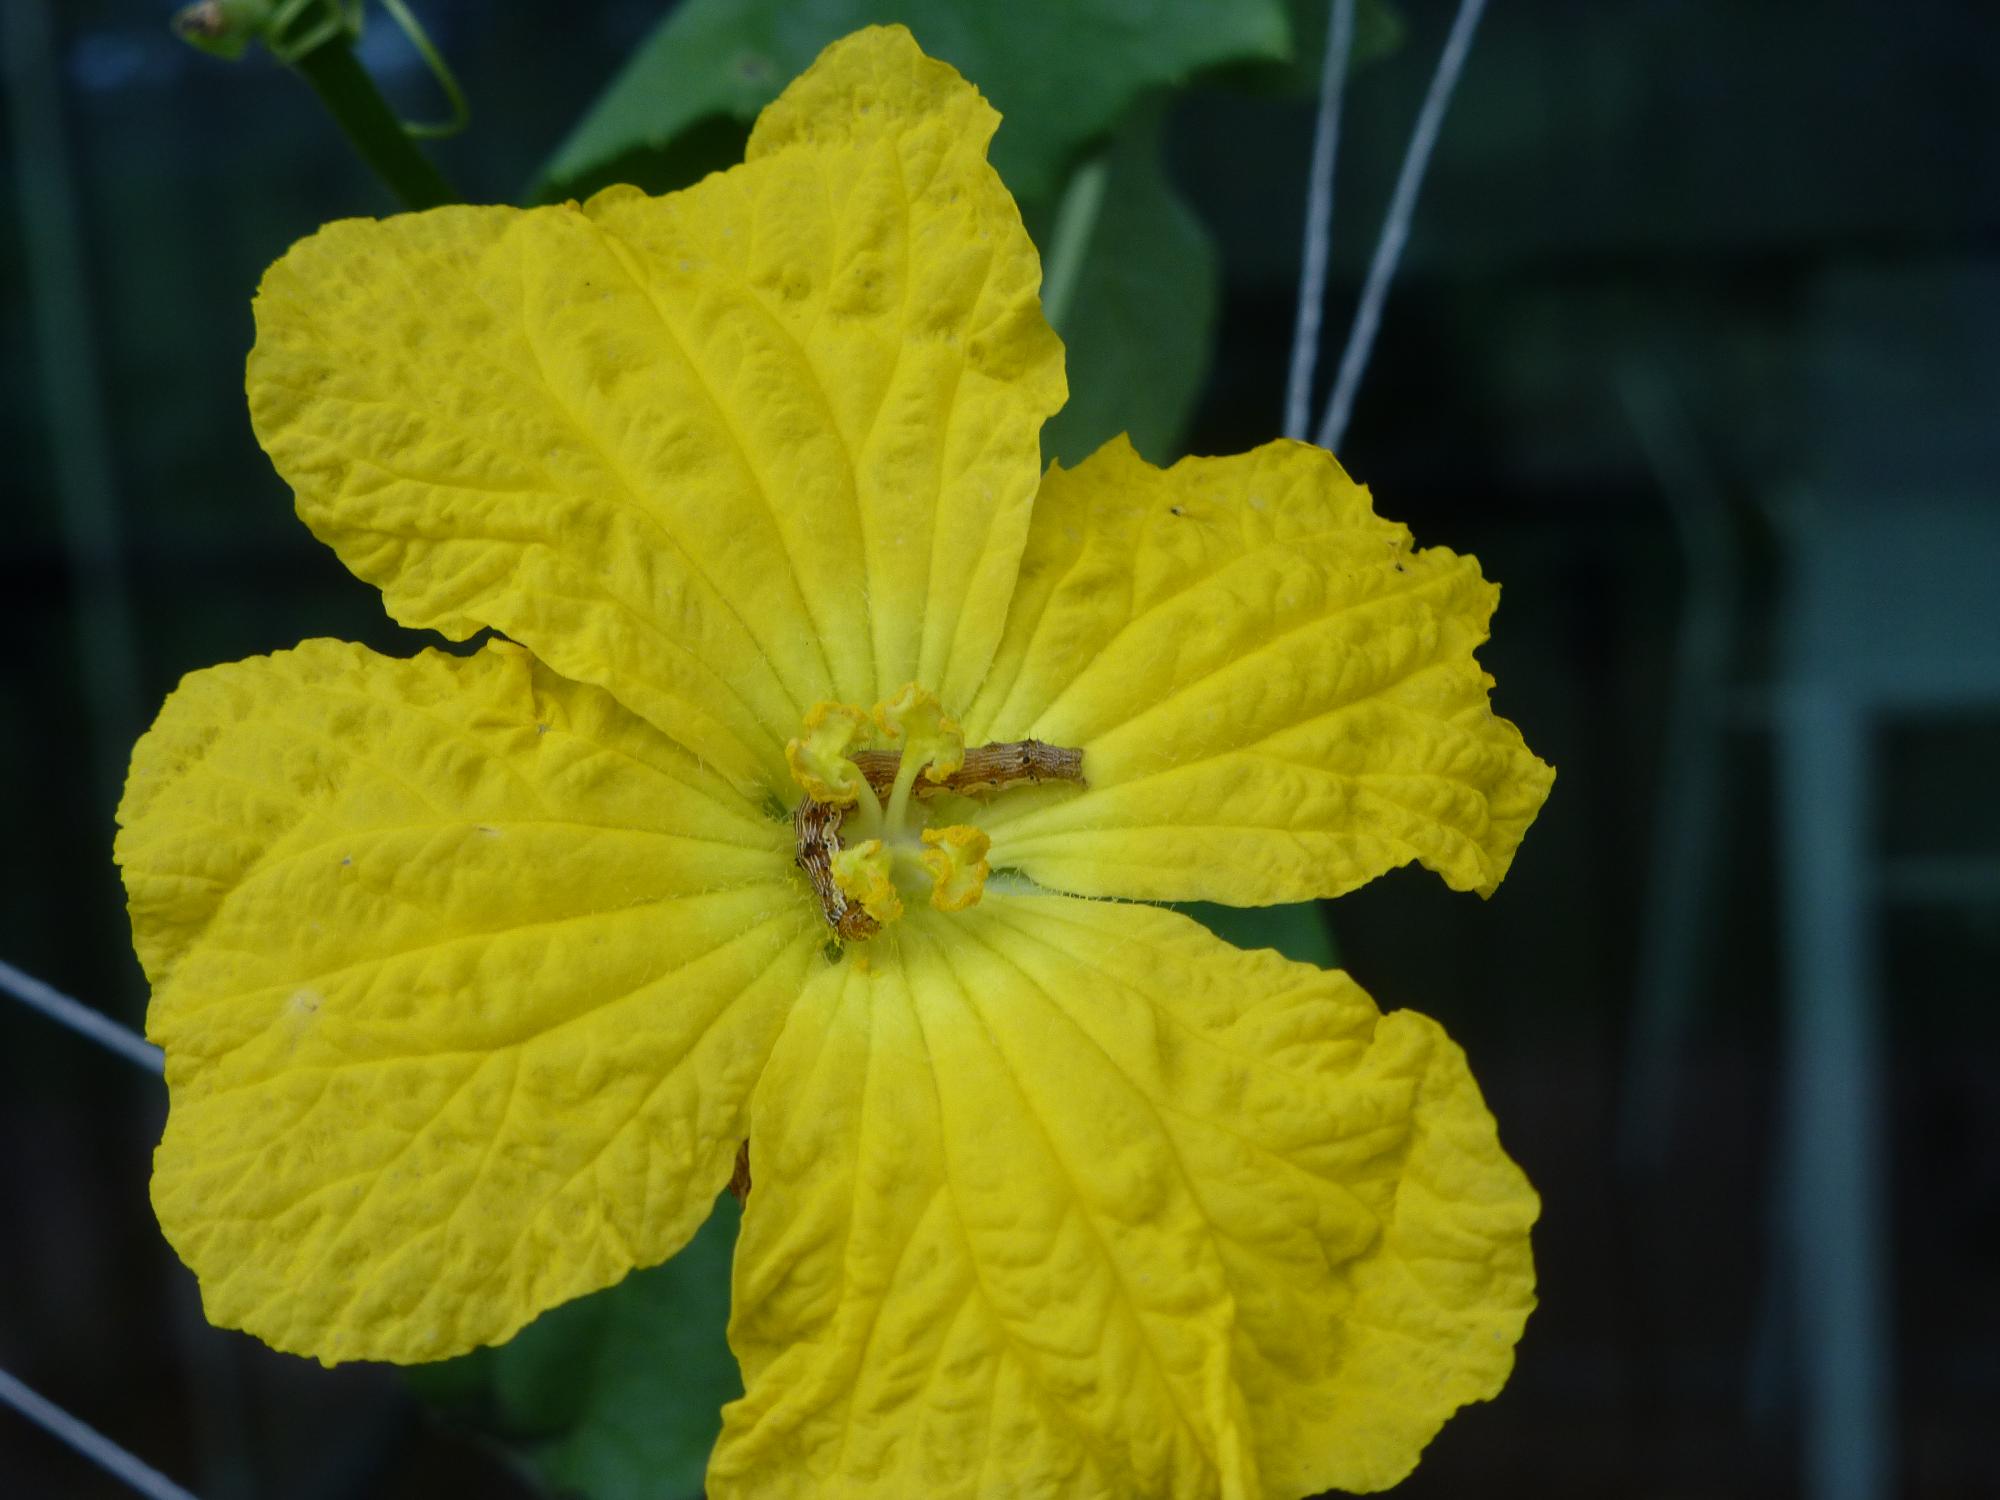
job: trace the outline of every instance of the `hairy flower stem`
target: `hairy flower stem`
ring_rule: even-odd
[[[456,193],[418,147],[353,54],[349,37],[340,33],[292,60],[292,64],[313,88],[360,155],[407,209],[424,209],[459,201]]]

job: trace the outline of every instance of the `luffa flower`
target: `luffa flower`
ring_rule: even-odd
[[[1038,427],[1065,397],[1060,346],[1039,313],[1037,256],[983,152],[998,118],[971,87],[892,28],[838,42],[759,119],[744,165],[663,199],[615,189],[580,207],[468,208],[330,225],[286,254],[262,284],[248,382],[254,424],[309,524],[405,623],[484,647],[397,660],[332,640],[190,675],[136,750],[118,846],[172,1096],[153,1199],[214,1320],[321,1359],[431,1360],[506,1338],[539,1311],[674,1254],[709,1212],[747,1140],[751,1170],[729,1327],[748,1393],[729,1408],[709,1479],[713,1495],[1283,1496],[1393,1484],[1453,1408],[1499,1389],[1532,1298],[1532,1190],[1505,1156],[1459,1051],[1425,1018],[1380,1012],[1346,976],[1232,948],[1150,899],[1265,903],[1333,896],[1414,858],[1460,889],[1493,890],[1551,779],[1489,702],[1474,655],[1497,595],[1470,559],[1413,548],[1323,451],[1292,443],[1154,470],[1123,443],[1039,477]]]

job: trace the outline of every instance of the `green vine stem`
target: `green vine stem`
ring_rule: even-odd
[[[363,160],[407,208],[424,209],[459,200],[442,175],[415,144],[415,138],[433,138],[457,132],[468,118],[464,95],[447,64],[402,0],[383,0],[384,8],[408,37],[440,85],[453,112],[450,120],[437,124],[400,122],[353,53],[364,20],[362,0],[197,0],[175,15],[174,29],[185,41],[215,56],[235,60],[256,39],[307,80]]]
[[[307,80],[360,155],[408,209],[425,209],[457,201],[457,197],[434,164],[422,153],[354,55],[345,34],[327,40],[290,60],[294,68]]]

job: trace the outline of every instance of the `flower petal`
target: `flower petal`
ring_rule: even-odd
[[[1002,647],[964,723],[969,742],[1033,738],[1082,748],[1087,792],[1053,787],[999,798],[981,820],[993,837],[993,866],[1019,868],[1046,885],[1083,894],[1254,905],[1338,895],[1415,858],[1456,888],[1492,893],[1554,778],[1487,701],[1492,682],[1473,659],[1499,594],[1471,560],[1438,548],[1412,552],[1408,530],[1374,516],[1367,496],[1322,449],[1281,441],[1237,457],[1188,459],[1161,472],[1117,439],[1071,472],[1052,467],[1044,483]]]
[[[753,1102],[751,1190],[737,1259],[731,1337],[745,1371],[746,1397],[729,1407],[709,1481],[713,1496],[1300,1496],[1329,1487],[1371,1491],[1396,1482],[1451,1411],[1500,1389],[1533,1296],[1528,1234],[1536,1196],[1504,1153],[1461,1054],[1429,1020],[1404,1012],[1383,1017],[1346,976],[1226,946],[1183,917],[1156,909],[1013,894],[950,917],[918,911],[897,928],[901,951],[823,969],[788,1022]]]
[[[210,1320],[322,1359],[434,1359],[505,1338],[537,1312],[672,1254],[707,1215],[745,1132],[749,1092],[822,936],[814,905],[789,869],[790,825],[768,818],[604,693],[557,678],[507,643],[465,659],[434,652],[401,662],[337,641],[311,641],[294,651],[191,674],[136,749],[117,839],[139,952],[153,986],[148,1034],[165,1048],[171,1112],[155,1161],[153,1200],[166,1236],[197,1274]]]
[[[260,290],[249,386],[254,426],[311,526],[358,575],[380,586],[396,619],[459,639],[497,627],[569,678],[601,685],[742,784],[786,785],[782,746],[817,700],[870,703],[917,679],[954,703],[968,700],[992,658],[1039,473],[1038,428],[1064,397],[1060,346],[1039,312],[1037,255],[984,152],[998,117],[970,86],[894,27],[839,41],[764,114],[744,165],[662,199],[614,188],[580,207],[464,208],[326,226],[273,265]]]

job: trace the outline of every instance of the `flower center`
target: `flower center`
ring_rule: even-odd
[[[932,803],[945,793],[981,799],[1015,786],[1057,781],[1083,786],[1082,751],[1029,740],[966,747],[962,730],[931,693],[911,683],[870,712],[842,703],[817,703],[807,714],[800,735],[787,744],[787,761],[804,795],[794,812],[798,865],[804,870],[838,939],[862,941],[903,916],[907,901],[924,900],[940,911],[961,911],[979,902],[989,870],[987,834],[967,822],[931,824]]]

